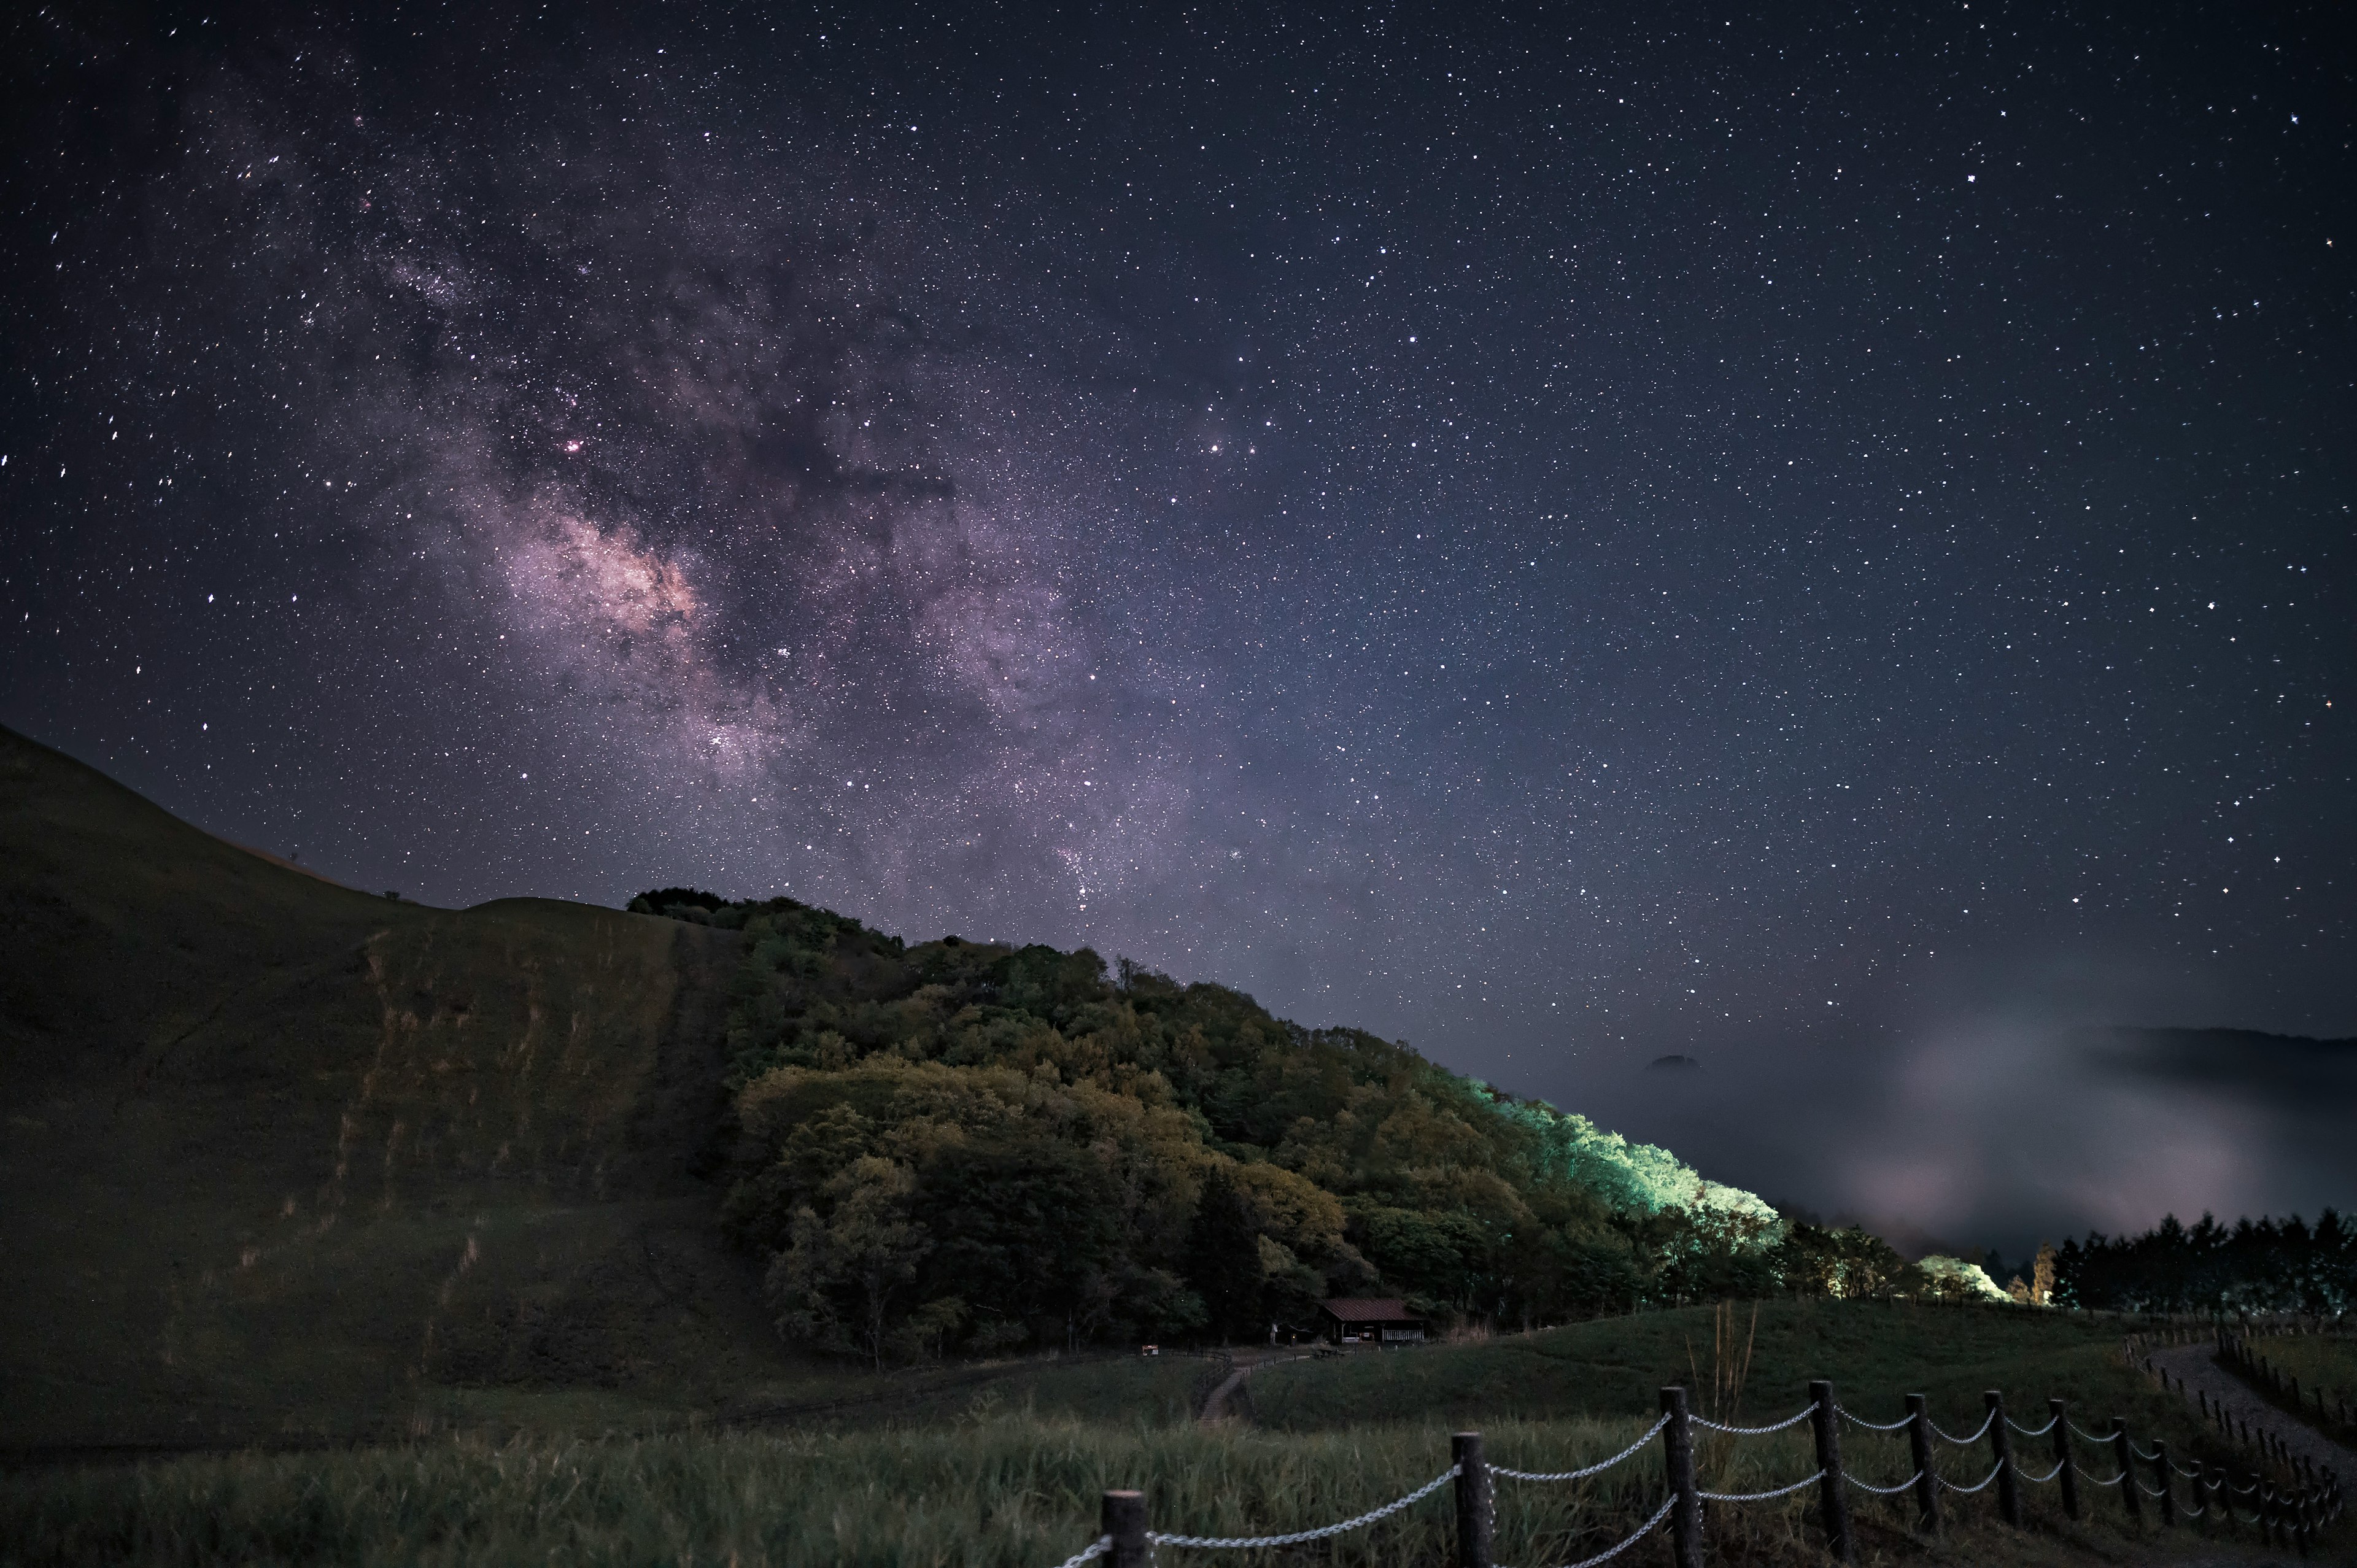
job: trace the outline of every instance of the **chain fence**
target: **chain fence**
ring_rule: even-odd
[[[1975,1494],[1986,1488],[1998,1478],[2006,1467],[2005,1461],[2000,1461],[1981,1482],[1970,1487],[1965,1487],[1948,1480],[1943,1477],[1936,1477],[1940,1485],[1952,1491],[1965,1494]]]
[[[1835,1402],[1829,1381],[1811,1384],[1811,1403],[1781,1420],[1760,1425],[1729,1424],[1688,1412],[1684,1388],[1663,1388],[1662,1417],[1611,1457],[1574,1470],[1530,1471],[1485,1462],[1479,1433],[1458,1434],[1457,1462],[1425,1484],[1379,1508],[1331,1524],[1275,1535],[1214,1537],[1146,1530],[1141,1493],[1107,1492],[1102,1533],[1058,1567],[1075,1568],[1109,1557],[1108,1568],[1144,1568],[1157,1549],[1215,1551],[1273,1550],[1301,1546],[1376,1525],[1456,1483],[1458,1562],[1465,1568],[1499,1568],[1487,1555],[1495,1513],[1491,1479],[1555,1485],[1590,1479],[1627,1464],[1661,1438],[1671,1493],[1635,1531],[1601,1552],[1559,1568],[1598,1568],[1669,1523],[1680,1565],[1699,1565],[1701,1502],[1742,1506],[1776,1501],[1822,1483],[1825,1543],[1836,1561],[1850,1561],[1845,1485],[1880,1498],[1921,1489],[1924,1529],[1936,1525],[1938,1492],[1975,1495],[1997,1485],[1999,1508],[2007,1524],[2022,1524],[2017,1481],[2041,1486],[2061,1481],[2063,1509],[2075,1520],[2081,1512],[2073,1478],[2099,1488],[2120,1487],[2127,1514],[2138,1518],[2139,1496],[2160,1500],[2163,1525],[2217,1515],[2298,1541],[2304,1556],[2313,1530],[2340,1518],[2344,1502],[2341,1482],[2305,1477],[2278,1447],[2272,1456],[2294,1477],[2293,1486],[2277,1488],[2255,1476],[2241,1486],[2221,1470],[2175,1464],[2163,1443],[2145,1449],[2116,1422],[2110,1433],[2089,1433],[2071,1421],[2059,1400],[2046,1423],[2033,1428],[2011,1420],[1994,1393],[1981,1425],[1965,1436],[1948,1432],[1931,1419],[1919,1396],[1910,1396],[1910,1414],[1893,1423],[1869,1422]],[[1814,1419],[1818,1469],[1799,1480],[1757,1492],[1705,1490],[1695,1482],[1695,1429],[1746,1439],[1776,1434]],[[1915,1473],[1894,1486],[1878,1486],[1844,1470],[1834,1439],[1839,1420],[1883,1435],[1910,1431],[1918,1460]],[[1971,1486],[1950,1479],[1927,1464],[1934,1436],[1959,1448],[1990,1438],[1991,1469]],[[2008,1431],[2031,1438],[2053,1434],[2053,1465],[2040,1475],[2020,1469],[2005,1439]],[[2100,1477],[2077,1464],[2069,1451],[2073,1437],[2120,1457],[2119,1474]],[[2171,1475],[2189,1480],[2192,1496],[2179,1509]],[[2258,1512],[2247,1521],[2233,1505],[2235,1498],[2253,1498]],[[2145,1484],[2132,1461],[2152,1465],[2158,1487]]]
[[[1881,1433],[1886,1433],[1905,1429],[1912,1424],[1914,1418],[1910,1415],[1892,1423],[1878,1423],[1865,1420],[1846,1409],[1836,1405],[1837,1412],[1844,1418],[1862,1428]]]
[[[1699,1416],[1690,1416],[1689,1420],[1695,1424],[1719,1433],[1746,1436],[1768,1434],[1786,1429],[1815,1414],[1821,1406],[1813,1402],[1807,1407],[1781,1422],[1760,1426],[1741,1426],[1723,1424]]]
[[[1113,1543],[1109,1534],[1099,1538],[1066,1560],[1059,1568],[1077,1568],[1109,1552]]]
[[[1770,1490],[1746,1494],[1726,1494],[1697,1490],[1696,1496],[1702,1499],[1729,1503],[1743,1503],[1769,1500],[1785,1496],[1815,1483],[1824,1477],[1825,1470],[1820,1469],[1816,1473],[1784,1487]]]
[[[1236,1538],[1209,1538],[1150,1532],[1146,1539],[1154,1545],[1204,1550],[1235,1550],[1284,1547],[1326,1539],[1368,1526],[1399,1512],[1419,1501],[1459,1476],[1462,1466],[1453,1466],[1422,1487],[1386,1505],[1352,1519],[1312,1530],[1280,1535]]]
[[[1565,1564],[1560,1568],[1598,1568],[1654,1531],[1668,1516],[1677,1500],[1676,1493],[1666,1498],[1652,1517],[1634,1532],[1606,1551],[1576,1563]]]
[[[1670,1423],[1672,1417],[1664,1414],[1655,1424],[1621,1452],[1597,1465],[1572,1471],[1547,1473],[1527,1472],[1499,1466],[1491,1466],[1491,1473],[1524,1482],[1566,1482],[1582,1479],[1608,1471],[1634,1455]]]
[[[1935,1423],[1927,1422],[1930,1430],[1933,1434],[1956,1446],[1968,1446],[1979,1441],[1988,1431],[1996,1417],[1996,1412],[1993,1409],[1985,1419],[1981,1426],[1969,1435],[1959,1437],[1948,1433]]]

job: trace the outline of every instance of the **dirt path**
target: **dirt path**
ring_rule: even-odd
[[[2344,1486],[2357,1489],[2357,1455],[2258,1398],[2243,1380],[2214,1363],[2214,1348],[2204,1342],[2155,1351],[2152,1359],[2186,1385],[2189,1398],[2196,1391],[2206,1393],[2213,1407],[2220,1405],[2239,1423],[2246,1421],[2255,1433],[2264,1430],[2281,1439],[2290,1452],[2341,1477]]]
[[[1199,1419],[1203,1424],[1216,1424],[1232,1418],[1228,1404],[1232,1397],[1253,1373],[1261,1368],[1286,1362],[1310,1359],[1299,1354],[1253,1355],[1248,1352],[1237,1355],[1234,1369],[1212,1391],[1207,1398]]]

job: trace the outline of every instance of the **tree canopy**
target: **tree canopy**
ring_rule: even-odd
[[[1528,1325],[1671,1301],[1781,1292],[1864,1296],[1936,1288],[1874,1237],[1786,1224],[1755,1195],[1706,1180],[1663,1148],[1631,1143],[1581,1117],[1444,1070],[1405,1046],[1354,1028],[1310,1028],[1274,1017],[1244,993],[1039,945],[1015,948],[946,938],[915,946],[791,898],[737,904],[667,888],[632,907],[745,932],[745,959],[731,983],[727,1032],[736,1135],[726,1217],[734,1237],[765,1262],[768,1299],[782,1334],[874,1359],[1119,1338],[1260,1337],[1275,1326],[1307,1326],[1323,1295],[1399,1295],[1433,1316]]]
[[[2083,1241],[2066,1240],[2055,1253],[2053,1297],[2061,1305],[2115,1310],[2341,1313],[2357,1304],[2357,1230],[2329,1208],[2311,1227],[2299,1217],[2246,1219],[2227,1226],[2206,1213],[2190,1227],[2170,1215],[2144,1235],[2114,1238],[2092,1231]]]

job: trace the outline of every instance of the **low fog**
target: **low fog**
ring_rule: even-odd
[[[2141,1232],[2171,1212],[2185,1219],[2357,1208],[2357,1139],[2350,1133],[2357,1095],[2357,1039],[2322,1039],[2244,1028],[2244,1019],[2215,1016],[2166,979],[2125,970],[2027,977],[2020,968],[1953,984],[1936,1004],[1846,1025],[1684,1047],[1695,1064],[1667,1069],[1643,1051],[1581,1075],[1577,1108],[1633,1136],[1667,1144],[1706,1174],[1827,1219],[1861,1220],[1909,1251],[1994,1247],[2010,1260],[2071,1234]]]

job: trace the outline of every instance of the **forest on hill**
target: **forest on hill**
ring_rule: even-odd
[[[2000,1296],[1978,1269],[1911,1267],[1866,1232],[1788,1224],[1756,1195],[1706,1181],[1662,1148],[1632,1144],[1581,1117],[1444,1070],[1404,1046],[1353,1028],[1310,1029],[1275,1018],[1244,994],[1077,952],[942,940],[915,945],[787,898],[738,903],[676,887],[641,896],[631,909],[743,931],[746,955],[731,983],[726,1040],[734,1117],[726,1175],[729,1232],[765,1263],[765,1296],[782,1334],[883,1362],[931,1354],[1130,1339],[1262,1338],[1275,1326],[1308,1325],[1321,1296],[1399,1294],[1434,1317],[1520,1326],[1690,1300],[1773,1294]]]

